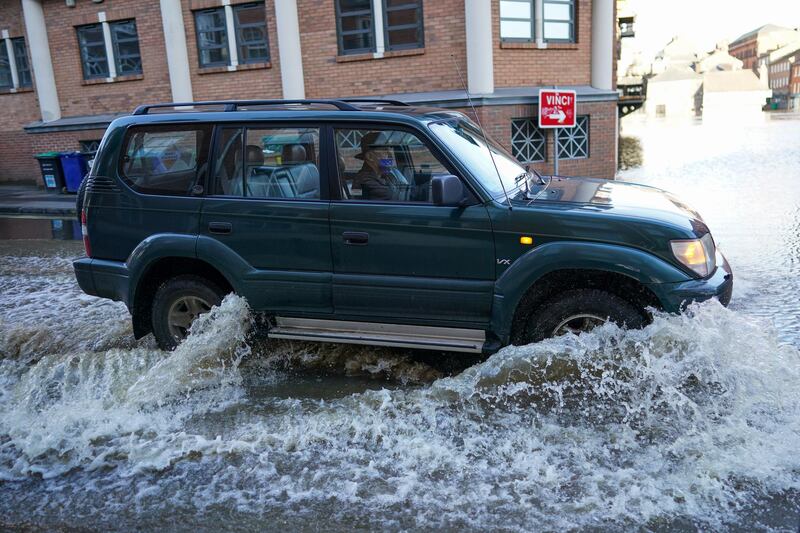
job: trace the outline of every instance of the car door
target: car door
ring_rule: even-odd
[[[343,124],[332,127],[333,143],[338,169],[338,183],[331,206],[331,243],[333,254],[333,298],[336,317],[358,320],[416,324],[436,324],[457,327],[481,327],[488,323],[491,308],[494,274],[494,243],[487,209],[472,195],[471,205],[460,207],[436,206],[431,201],[431,179],[437,175],[455,173],[435,147],[425,141],[423,135],[405,127],[354,126]]]
[[[200,225],[201,234],[222,244],[231,250],[247,263],[248,269],[243,281],[245,295],[253,308],[260,311],[314,313],[332,313],[331,278],[332,266],[329,225],[329,205],[326,169],[321,168],[321,127],[315,124],[261,124],[218,125],[214,139],[214,159],[210,187],[203,202]],[[201,238],[199,248],[206,241]]]

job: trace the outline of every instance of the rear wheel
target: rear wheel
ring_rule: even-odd
[[[639,328],[644,326],[646,322],[645,312],[617,295],[605,291],[593,289],[573,289],[559,294],[544,303],[533,313],[528,322],[525,337],[525,342],[536,342],[546,338],[559,336],[568,333],[578,333],[590,330],[608,321],[631,328]]]
[[[152,311],[152,328],[157,344],[161,349],[169,351],[173,350],[186,338],[191,325],[197,317],[209,311],[212,307],[220,304],[225,292],[212,282],[200,276],[186,275],[169,279],[160,286],[154,297]]]

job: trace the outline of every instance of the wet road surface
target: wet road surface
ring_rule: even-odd
[[[730,310],[713,302],[693,307],[687,316],[662,316],[642,331],[623,331],[609,325],[588,333],[505,350],[459,373],[403,350],[251,340],[248,336],[249,313],[245,302],[233,296],[198,323],[189,339],[171,355],[156,350],[151,337],[135,342],[124,305],[83,295],[73,280],[70,261],[81,254],[81,245],[37,221],[43,233],[0,242],[0,528],[86,528],[96,530],[430,530],[655,530],[798,530],[800,474],[800,321],[798,298],[800,121],[787,119],[737,125],[649,123],[625,119],[623,132],[641,138],[644,165],[620,176],[672,190],[703,214],[734,268],[738,280]]]

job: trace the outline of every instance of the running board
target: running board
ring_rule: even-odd
[[[362,322],[280,317],[275,317],[275,325],[269,328],[268,334],[269,338],[385,346],[477,353],[481,353],[486,339],[485,332],[481,330]]]

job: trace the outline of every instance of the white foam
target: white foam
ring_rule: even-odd
[[[188,340],[170,355],[132,341],[127,330],[106,349],[88,349],[97,330],[76,328],[61,339],[55,335],[67,302],[41,308],[48,292],[60,287],[63,279],[56,275],[30,301],[7,302],[0,330],[5,358],[0,361],[0,478],[13,481],[0,485],[0,512],[58,517],[68,523],[77,516],[88,516],[115,528],[134,527],[144,519],[163,524],[177,512],[186,517],[213,517],[223,523],[229,512],[303,526],[322,515],[344,528],[559,529],[606,526],[622,529],[684,518],[711,530],[739,521],[738,513],[759,498],[800,489],[800,355],[795,347],[780,343],[771,324],[712,302],[693,306],[685,316],[657,316],[653,324],[640,331],[625,331],[608,324],[590,333],[505,349],[459,375],[412,387],[354,393],[337,399],[250,397],[242,383],[250,314],[243,299],[231,297],[194,327]],[[281,343],[270,345],[253,368],[308,368],[346,375],[369,373],[423,384],[436,374],[396,351]],[[72,326],[94,318],[107,326],[127,318],[115,304],[103,315],[103,302],[90,301],[64,322]],[[27,327],[50,332],[39,345],[11,340],[22,325],[14,310],[37,321]],[[101,516],[117,516],[116,522],[103,522]]]

